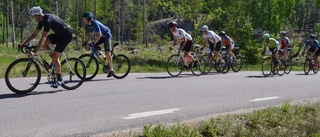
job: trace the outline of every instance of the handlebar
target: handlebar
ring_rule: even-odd
[[[18,51],[19,49],[22,53],[26,54],[31,51],[34,51],[36,47],[31,45],[29,42],[27,45],[22,45],[18,44]]]

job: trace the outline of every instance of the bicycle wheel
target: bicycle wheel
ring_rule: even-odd
[[[73,90],[81,86],[85,80],[86,74],[86,68],[84,64],[80,59],[76,58],[68,58],[61,63],[62,78],[64,83],[61,86],[66,89],[69,90]]]
[[[78,58],[85,64],[86,72],[86,76],[85,80],[87,81],[92,79],[98,74],[99,66],[98,60],[94,57],[91,57],[91,54],[85,54],[83,55],[82,55]]]
[[[178,54],[176,54],[171,56],[170,56],[167,62],[166,69],[167,67],[167,72],[168,72],[170,76],[175,77],[179,76],[182,72],[182,71],[184,68],[184,63],[182,59],[180,58]]]
[[[113,77],[118,78],[116,79],[121,79],[126,77],[129,73],[131,68],[131,64],[129,59],[126,55],[120,54],[118,55],[113,57],[113,65],[114,73]]]
[[[207,55],[203,55],[202,58],[201,56],[199,60],[200,64],[200,70],[202,74],[206,74],[210,72],[212,68],[213,63],[212,65],[212,63],[213,61],[211,57]]]
[[[40,81],[41,77],[41,72],[39,66],[32,59],[26,58],[22,58],[16,60],[9,65],[6,71],[5,76],[5,82],[9,89],[17,94],[25,94],[32,91],[33,90],[37,87]]]
[[[231,62],[231,67],[234,72],[239,72],[241,70],[243,62],[243,58],[239,55],[235,55],[237,56],[234,56],[232,61]]]
[[[313,68],[314,75],[315,74],[317,74],[318,73],[319,63],[317,68]]]
[[[222,75],[223,74],[229,73],[228,72],[230,69],[230,60],[227,56],[223,56],[223,60],[226,62],[219,65]]]
[[[265,58],[264,60],[263,58],[262,67],[262,72],[265,77],[268,77],[271,73],[272,68],[271,59],[269,58]]]
[[[285,73],[285,67],[283,63],[281,62],[280,61],[276,67],[275,65],[277,72],[277,73],[279,76],[283,76]]]
[[[193,63],[191,69],[192,73],[196,76],[200,76],[202,72],[201,73],[200,68],[201,64],[199,60],[196,60],[191,63]]]
[[[285,74],[289,74],[291,72],[292,68],[292,59],[290,58],[286,60],[285,65]]]
[[[307,76],[308,74],[309,73],[311,69],[310,64],[311,66],[311,61],[308,59],[306,59],[304,63],[304,72]]]

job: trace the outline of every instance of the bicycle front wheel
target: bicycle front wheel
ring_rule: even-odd
[[[286,60],[285,65],[285,74],[289,74],[291,72],[292,68],[292,59],[290,58]]]
[[[311,69],[310,65],[311,67],[311,61],[308,59],[306,59],[304,63],[304,72],[307,76],[310,71]]]
[[[129,73],[131,68],[131,64],[129,59],[126,55],[120,54],[118,55],[113,57],[113,66],[114,72],[113,77],[119,79],[125,78]]]
[[[26,58],[23,58],[16,60],[9,65],[6,71],[5,76],[5,82],[9,89],[17,94],[25,94],[32,91],[33,90],[37,87],[40,81],[41,77],[41,72],[39,66],[32,59]]]
[[[235,55],[237,56],[234,56],[231,62],[231,67],[234,72],[239,72],[241,70],[243,62],[243,58],[239,55]]]
[[[193,63],[191,69],[192,73],[196,76],[200,76],[202,72],[200,70],[201,64],[199,60],[196,60],[191,63]]]
[[[207,55],[202,55],[204,56],[200,57],[199,61],[201,65],[200,66],[200,71],[203,73],[201,74],[206,74],[210,72],[212,68],[213,64],[212,64],[213,62],[212,57]]]
[[[271,59],[269,58],[265,58],[264,60],[263,58],[262,67],[262,72],[265,77],[268,77],[271,73],[272,68]]]
[[[182,72],[182,71],[184,68],[184,63],[182,59],[180,58],[178,54],[176,54],[171,56],[170,56],[167,62],[166,69],[167,67],[167,72],[168,72],[170,76],[175,77],[179,76]]]
[[[74,58],[68,58],[61,63],[61,67],[63,83],[61,86],[66,89],[69,90],[73,90],[81,86],[85,80],[86,76],[86,68],[84,64],[80,59]]]
[[[92,79],[98,74],[99,66],[98,60],[94,57],[91,56],[91,54],[85,54],[83,55],[82,55],[78,58],[85,64],[86,70],[86,76],[85,80],[87,81]]]

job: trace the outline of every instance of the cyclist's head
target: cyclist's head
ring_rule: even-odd
[[[312,33],[309,37],[309,39],[314,39],[312,40],[316,39],[316,36],[313,34]]]
[[[91,12],[86,12],[82,14],[82,18],[84,18],[89,21],[90,20],[92,20],[93,16]]]
[[[263,39],[265,40],[269,40],[270,36],[267,32],[266,34],[263,35]]]
[[[219,34],[220,38],[221,37],[226,35],[225,31],[221,31]]]
[[[203,25],[200,29],[201,32],[204,32],[208,30],[209,29],[207,25]]]
[[[286,33],[285,31],[281,31],[280,34],[280,35],[284,35],[285,37]]]
[[[30,9],[29,10],[29,15],[34,16],[38,15],[42,15],[43,13],[41,8],[39,7],[41,6],[35,6]]]
[[[177,27],[177,23],[174,21],[173,21],[169,23],[168,26],[170,28],[172,28]]]

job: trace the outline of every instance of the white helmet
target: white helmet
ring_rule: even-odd
[[[200,30],[201,31],[207,31],[209,29],[207,25],[205,25],[201,27]]]
[[[42,12],[42,8],[41,10],[40,6],[34,6],[36,7],[32,7],[29,11],[29,15],[36,16],[34,15],[39,15],[44,14]]]

